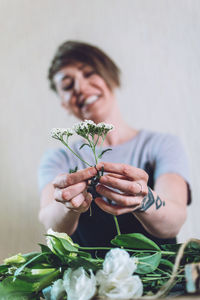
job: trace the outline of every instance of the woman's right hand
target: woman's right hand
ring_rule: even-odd
[[[53,184],[55,189],[54,196],[55,200],[63,204],[69,209],[74,211],[80,213],[86,212],[90,206],[92,200],[92,196],[91,194],[87,192],[87,182],[89,179],[97,174],[97,170],[93,167],[91,167],[78,171],[74,173],[68,174],[67,173],[59,175],[54,179]]]

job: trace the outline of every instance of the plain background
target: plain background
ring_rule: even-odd
[[[0,161],[0,190],[1,194],[0,211],[0,260],[6,257],[19,252],[25,253],[39,249],[36,243],[44,243],[45,230],[38,220],[39,196],[37,185],[37,170],[41,156],[46,149],[59,146],[58,141],[50,139],[49,132],[52,127],[69,127],[76,121],[73,117],[67,115],[60,105],[59,99],[49,89],[47,78],[47,70],[58,45],[67,40],[81,40],[98,46],[107,52],[117,63],[122,71],[122,89],[117,93],[121,110],[128,123],[138,129],[144,128],[178,135],[182,140],[189,158],[191,170],[191,185],[193,193],[193,202],[188,211],[188,219],[179,236],[179,242],[191,237],[200,238],[199,213],[200,209],[199,159],[200,147],[199,125],[200,115],[199,103],[200,81],[200,1],[196,0],[82,0],[0,0],[0,100],[1,150]]]

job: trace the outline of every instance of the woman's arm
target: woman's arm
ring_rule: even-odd
[[[160,238],[168,238],[175,237],[186,219],[187,193],[187,185],[183,178],[176,174],[170,173],[162,175],[158,178],[155,184],[154,190],[149,189],[147,185],[148,180],[148,176],[146,172],[140,169],[124,164],[100,163],[97,167],[99,170],[104,164],[104,169],[107,174],[101,177],[100,182],[101,183],[97,188],[98,193],[116,202],[117,206],[110,205],[106,203],[100,198],[95,199],[96,204],[105,211],[114,215],[118,215],[130,212],[133,213],[147,231],[148,232],[153,235]],[[118,192],[110,189],[109,187],[120,190]]]
[[[153,196],[153,200],[151,206],[142,212],[135,212],[134,214],[137,218],[143,225],[146,230],[153,235],[160,238],[171,238],[176,236],[179,232],[182,226],[186,219],[187,195],[187,184],[181,176],[176,174],[169,173],[160,176],[157,180],[155,184],[154,191],[152,191]],[[147,201],[149,198],[149,193],[147,196]]]
[[[77,227],[80,214],[69,209],[64,205],[60,202],[55,201],[54,193],[55,189],[52,183],[48,183],[45,187],[42,192],[41,197],[39,217],[40,222],[44,225],[46,230],[50,228],[51,228],[55,231],[60,232],[65,232],[69,235],[73,234]]]
[[[89,168],[70,174],[62,174],[56,177],[53,183],[50,183],[45,186],[41,194],[41,203],[39,215],[39,219],[44,225],[46,229],[51,228],[56,231],[61,232],[65,232],[70,235],[74,233],[78,225],[80,214],[88,210],[88,209],[92,200],[91,194],[86,192],[87,184],[87,180],[96,175],[97,172],[95,168]]]

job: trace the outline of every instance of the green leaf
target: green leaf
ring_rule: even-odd
[[[158,266],[160,262],[161,258],[161,253],[160,251],[151,255],[139,257],[137,257],[139,261],[135,273],[142,274],[150,273],[157,269]]]
[[[92,255],[90,253],[82,251],[79,251],[78,254],[78,256],[82,257],[91,258],[92,258]]]
[[[82,267],[81,266],[86,270],[92,269],[95,272],[100,269],[102,268],[102,266],[103,260],[101,260],[83,257],[78,257],[75,259],[71,260],[71,262],[69,262],[69,267],[77,269],[76,268]]]
[[[72,173],[76,173],[78,169],[78,166],[77,166],[73,169],[70,168],[69,173],[71,174]]]
[[[102,158],[102,157],[107,151],[111,151],[113,149],[109,148],[107,149],[102,151],[98,156],[98,158]]]
[[[111,241],[112,244],[117,246],[122,247],[128,248],[135,249],[155,250],[160,251],[160,249],[158,245],[154,242],[142,234],[138,233],[131,233],[129,234],[124,234],[118,235],[112,240]]]
[[[166,251],[173,251],[177,252],[179,249],[181,245],[182,244],[166,244],[159,246],[162,247],[160,248]]]
[[[26,260],[22,255],[21,253],[14,255],[8,258],[6,258],[4,259],[4,263],[8,265],[17,265],[22,264],[26,262]]]
[[[196,250],[200,250],[200,243],[193,241],[192,242],[191,241],[187,247],[189,249]]]
[[[34,257],[38,256],[38,255],[42,253],[39,252],[30,252],[32,253],[22,254],[22,257],[26,259],[26,261],[27,261],[33,258]]]
[[[34,257],[28,261],[20,267],[15,271],[14,276],[17,277],[24,269],[24,268],[33,263],[44,262],[46,262],[46,255],[48,255],[48,253],[40,253],[40,254]]]
[[[61,238],[58,238],[62,244],[62,245],[66,251],[67,250],[69,252],[78,252],[78,248],[73,246],[72,244],[65,239]]]
[[[9,266],[7,265],[0,265],[0,273],[4,273],[8,271]]]
[[[36,292],[40,291],[44,288],[52,284],[52,282],[56,280],[60,275],[60,270],[57,270],[45,275],[35,275],[19,276],[19,278],[9,277],[3,280],[0,284],[0,299],[3,300],[18,300],[39,299],[39,297],[37,297]]]
[[[87,143],[85,143],[81,145],[79,149],[79,150],[83,148],[83,147],[87,145],[88,146],[90,147],[91,146]]]
[[[55,281],[60,275],[60,268],[57,270],[49,270],[49,272],[45,274],[34,274],[30,273],[23,275],[19,275],[18,279],[22,280],[28,283],[32,283],[35,292],[38,292],[47,286],[51,285],[53,281]]]
[[[33,297],[31,298],[35,289],[34,288],[34,284],[20,279],[15,279],[17,280],[13,281],[13,277],[9,277],[5,279],[0,283],[0,290],[1,300],[8,300],[21,299],[19,300],[33,299]]]
[[[47,252],[45,253],[50,252],[51,254],[51,251],[49,247],[45,245],[39,243],[38,245],[40,246],[42,252]]]
[[[174,265],[172,262],[166,259],[163,259],[163,257],[160,261],[160,265],[168,267],[171,269],[173,269]]]

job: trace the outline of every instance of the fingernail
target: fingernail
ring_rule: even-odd
[[[65,202],[65,206],[68,208],[73,208],[73,206],[71,202]]]
[[[55,189],[54,193],[54,197],[55,199],[63,201],[62,192],[63,191],[59,189]]]
[[[86,195],[86,199],[90,201],[93,199],[93,198],[92,194],[88,192]]]
[[[54,179],[52,183],[53,183],[53,185],[61,187],[66,187],[67,179],[67,174],[63,174],[63,175],[58,176]]]
[[[90,176],[93,176],[97,173],[96,168],[92,167],[90,170],[89,168],[89,172]]]

